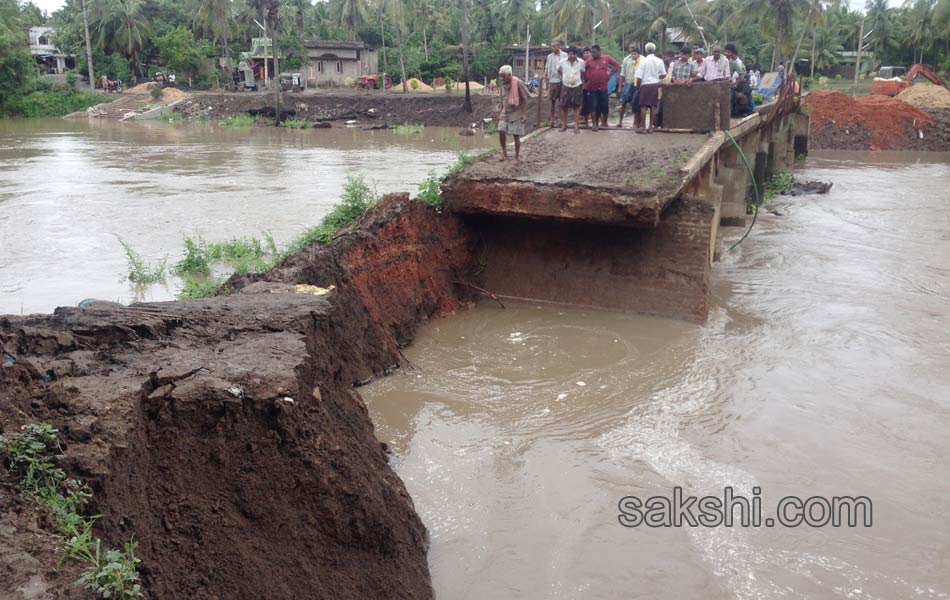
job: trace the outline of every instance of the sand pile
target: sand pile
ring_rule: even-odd
[[[134,94],[148,94],[155,85],[153,82],[144,82],[137,85],[125,89],[125,93]]]
[[[163,94],[161,100],[161,104],[169,104],[183,99],[190,98],[190,94],[179,89],[167,87],[163,89]]]
[[[853,130],[865,130],[868,134],[868,149],[877,150],[898,150],[908,148],[913,140],[917,139],[919,130],[927,130],[932,121],[930,116],[900,99],[876,95],[853,98],[841,92],[821,90],[808,94],[805,99],[805,103],[811,110],[811,130],[818,133],[830,128]]]
[[[482,90],[485,86],[475,81],[469,81],[469,90]],[[454,89],[464,91],[465,87],[464,82],[456,82]]]
[[[931,85],[918,83],[902,91],[897,97],[901,100],[918,108],[950,108],[950,90],[936,85]]]

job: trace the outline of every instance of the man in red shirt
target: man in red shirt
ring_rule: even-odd
[[[607,90],[610,75],[619,71],[620,65],[615,59],[608,55],[602,55],[599,45],[593,45],[591,49],[591,58],[586,61],[584,73],[585,87],[589,91],[588,98],[589,104],[587,112],[593,116],[593,131],[598,131],[600,125],[607,128],[607,116],[609,109],[609,104]]]

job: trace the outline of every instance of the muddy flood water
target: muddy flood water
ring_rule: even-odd
[[[339,200],[347,174],[363,174],[379,192],[414,192],[430,171],[441,171],[455,160],[455,152],[475,150],[495,143],[489,136],[459,137],[458,129],[427,127],[423,132],[369,131],[345,127],[303,131],[278,128],[231,129],[211,124],[127,123],[52,119],[25,121],[0,120],[0,314],[46,312],[90,297],[119,302],[172,300],[181,282],[169,277],[166,285],[134,286],[127,280],[128,268],[119,237],[154,265],[167,256],[171,265],[182,256],[184,236],[200,235],[210,242],[271,233],[279,249],[320,220]]]
[[[656,318],[522,306],[504,310],[490,303],[424,327],[405,353],[415,367],[361,388],[381,439],[392,446],[393,460],[431,534],[430,566],[438,599],[715,599],[836,598],[869,599],[950,598],[950,229],[950,155],[837,155],[811,157],[798,176],[834,182],[830,195],[779,199],[774,205],[783,216],[764,214],[749,239],[714,267],[714,306],[704,327]],[[624,496],[670,496],[678,485],[686,495],[723,497],[725,486],[750,499],[758,487],[764,516],[772,516],[781,497],[865,496],[873,503],[871,527],[622,527],[618,502]]]

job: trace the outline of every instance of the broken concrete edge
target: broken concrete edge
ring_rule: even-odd
[[[534,183],[500,180],[481,180],[453,179],[444,184],[443,191],[444,201],[451,211],[458,214],[477,214],[515,216],[536,219],[549,219],[638,228],[649,228],[656,227],[665,208],[673,198],[661,199],[656,192],[639,195],[620,193],[614,190],[579,185],[559,184],[540,185]]]
[[[183,98],[166,105],[160,106],[141,113],[136,113],[130,116],[125,117],[121,120],[154,120],[174,110],[178,106],[183,104],[191,98]]]

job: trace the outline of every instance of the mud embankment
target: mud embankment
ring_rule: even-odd
[[[230,296],[182,302],[58,309],[54,314],[0,318],[0,346],[17,361],[0,369],[0,430],[10,434],[26,423],[46,420],[60,429],[69,474],[85,479],[95,491],[91,514],[102,514],[97,531],[112,546],[136,538],[144,587],[150,598],[334,598],[430,598],[426,532],[403,485],[390,466],[355,386],[400,364],[399,347],[410,340],[419,322],[458,308],[452,282],[470,270],[471,240],[457,221],[405,196],[386,197],[351,233],[329,246],[316,246],[295,255],[267,275],[232,279]],[[16,507],[0,525],[0,545],[17,553],[2,555],[0,595],[5,598],[83,597],[70,576],[51,570],[58,558],[51,524],[16,498],[7,478],[0,476],[0,505]]]
[[[463,110],[464,93],[399,94],[378,92],[356,93],[322,93],[282,94],[281,111],[288,111],[287,116],[312,122],[330,122],[335,125],[353,119],[362,127],[408,124],[418,124],[430,126],[470,127],[474,122],[480,127],[484,118],[495,118],[498,104],[497,93],[472,93],[473,113]],[[185,114],[205,114],[218,118],[275,107],[275,96],[269,93],[210,93],[198,95],[176,110]],[[536,110],[532,99],[528,110]]]
[[[898,98],[876,95],[853,98],[841,92],[833,91],[816,91],[805,96],[804,103],[810,113],[809,147],[816,150],[891,150],[950,151],[950,109],[937,107],[916,107]]]

